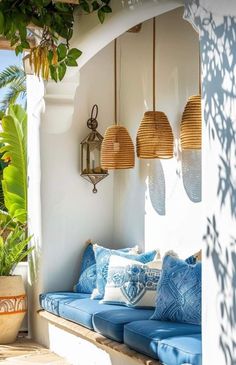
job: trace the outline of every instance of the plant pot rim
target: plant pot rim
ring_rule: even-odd
[[[9,278],[12,277],[10,278],[18,277],[22,277],[22,275],[0,275],[0,278],[6,277],[4,278]]]

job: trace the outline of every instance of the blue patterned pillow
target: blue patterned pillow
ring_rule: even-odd
[[[97,268],[97,273],[96,288],[93,292],[91,298],[94,299],[102,299],[104,295],[105,287],[107,280],[109,261],[111,255],[117,255],[138,261],[144,264],[154,260],[158,252],[155,250],[146,253],[138,254],[134,255],[127,252],[122,252],[117,250],[109,249],[96,245],[94,245],[94,249]]]
[[[89,243],[84,252],[82,259],[80,274],[79,280],[77,284],[74,287],[74,291],[77,292],[82,293],[91,294],[94,288],[96,288],[96,279],[97,275],[96,270],[96,262],[92,243]]]
[[[156,309],[151,319],[168,321],[181,322],[200,325],[201,323],[201,262],[194,265],[190,265],[184,261],[174,257],[169,256],[165,256],[163,263],[162,272],[157,288],[157,292]]]
[[[130,307],[148,307],[150,308],[155,307],[157,282],[158,283],[160,276],[162,263],[161,260],[155,261],[145,264],[116,255],[110,255],[108,274],[104,297],[101,303],[108,304],[115,304],[124,305]]]
[[[92,294],[93,291],[96,287],[97,272],[96,267],[96,263],[94,251],[93,246],[95,246],[91,243],[89,243],[86,248],[83,255],[82,260],[80,274],[78,282],[73,288],[75,292],[88,294]],[[133,248],[126,248],[118,250],[120,251],[129,253],[130,251],[134,252],[134,253],[138,251],[138,247],[136,246]]]

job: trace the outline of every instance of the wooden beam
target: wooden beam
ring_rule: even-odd
[[[10,44],[10,41],[3,37],[0,37],[0,50],[14,50],[16,46],[16,45],[12,47]],[[35,44],[35,39],[33,37],[29,37],[31,38],[28,38],[28,41],[31,47],[34,47],[36,43]]]
[[[0,50],[10,50],[14,49],[10,46],[10,42],[6,39],[2,37],[0,37]]]

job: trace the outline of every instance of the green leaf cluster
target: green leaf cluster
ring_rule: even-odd
[[[61,81],[65,75],[68,66],[71,67],[75,67],[79,64],[77,64],[77,59],[81,56],[82,52],[79,50],[75,48],[69,49],[66,44],[62,43],[61,42],[57,48],[58,63],[55,65],[51,64],[50,67],[50,74],[52,79],[57,82],[58,80]],[[49,58],[52,58],[52,56],[49,52]]]
[[[96,11],[99,19],[101,23],[103,23],[105,19],[106,14],[111,13],[112,11],[112,9],[110,5],[110,0],[103,0],[99,1],[95,0],[90,1],[86,0],[81,0],[80,2],[80,6],[86,13],[90,13]]]
[[[77,66],[76,59],[81,55],[81,51],[70,48],[65,56],[65,49],[61,44],[59,40],[64,38],[68,50],[69,42],[73,34],[74,16],[74,9],[80,9],[86,13],[96,12],[101,23],[104,22],[106,14],[111,13],[112,9],[110,5],[110,0],[80,0],[79,5],[75,5],[63,3],[55,3],[51,0],[4,0],[0,2],[0,35],[5,37],[10,41],[11,45],[15,47],[16,54],[20,53],[26,50],[30,49],[29,36],[32,33],[30,29],[35,26],[40,28],[49,35],[49,44],[60,48],[59,52],[62,58],[58,65],[52,64],[50,67],[50,75],[55,81],[62,80],[66,72],[67,67],[71,67]],[[48,52],[50,48],[48,45]]]
[[[32,237],[27,237],[26,233],[24,229],[18,225],[17,225],[11,230],[4,229],[6,230],[1,231],[0,240],[0,276],[7,276],[11,275],[15,268],[18,263],[22,261],[33,251],[34,247],[28,247],[29,242],[31,241]]]

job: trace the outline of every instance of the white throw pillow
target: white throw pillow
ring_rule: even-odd
[[[125,305],[131,307],[155,307],[156,297],[156,289],[160,277],[162,264],[162,260],[156,260],[146,264],[143,264],[137,261],[114,255],[111,255],[109,263],[107,282],[105,289],[105,295],[101,303]]]

